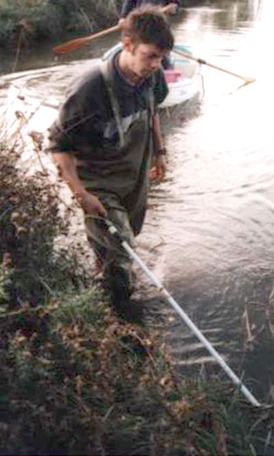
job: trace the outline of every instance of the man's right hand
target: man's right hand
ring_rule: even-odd
[[[79,203],[85,212],[86,213],[91,215],[102,216],[104,217],[107,216],[107,212],[104,206],[100,201],[98,197],[90,193],[85,190],[86,191],[84,191],[80,193],[76,193],[76,196]]]
[[[73,154],[68,152],[62,152],[54,151],[53,157],[62,177],[67,183],[80,204],[84,211],[88,214],[99,216],[106,216],[107,212],[105,208],[98,198],[94,195],[86,190],[78,176],[77,171],[77,162]]]

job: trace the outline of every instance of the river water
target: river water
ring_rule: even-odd
[[[243,76],[256,78],[255,82],[242,86],[243,80],[203,65],[204,95],[198,114],[190,119],[185,119],[167,138],[169,153],[169,171],[166,181],[154,190],[152,196],[153,214],[150,221],[150,230],[156,232],[161,245],[157,250],[161,273],[165,284],[177,301],[234,369],[257,395],[260,400],[273,400],[274,363],[273,331],[269,320],[273,303],[270,297],[274,281],[274,140],[270,113],[273,99],[273,66],[269,58],[270,44],[273,38],[272,20],[274,13],[274,4],[272,0],[219,1],[207,1],[207,6],[188,8],[182,22],[176,24],[176,39],[191,44],[195,54],[209,62]],[[203,347],[184,327],[184,323],[177,316],[171,327],[169,337],[182,372],[197,370],[204,366],[212,369],[212,359]]]
[[[199,108],[194,115],[177,119],[176,125],[166,139],[169,155],[169,170],[164,182],[153,187],[146,224],[139,240],[140,250],[173,296],[219,351],[260,400],[268,402],[273,401],[274,377],[274,330],[271,325],[271,313],[273,306],[271,295],[274,279],[274,140],[271,113],[273,94],[273,69],[270,56],[273,33],[274,1],[270,0],[207,0],[205,6],[186,8],[174,24],[176,40],[190,45],[195,55],[213,64],[243,76],[243,80],[203,64],[204,94]],[[211,357],[178,317],[172,315],[167,335],[180,371],[194,373],[202,368],[211,370],[214,364]],[[110,42],[103,40],[80,54],[86,58],[93,48],[105,50]],[[245,77],[253,77],[257,81],[243,86]],[[35,66],[33,58],[29,66]],[[41,66],[41,57],[37,66]]]
[[[183,24],[178,27],[178,38],[190,40],[198,55],[207,60],[241,75],[256,78],[256,82],[240,88],[241,80],[204,66],[204,80],[205,94],[198,117],[185,122],[170,140],[170,146],[174,152],[168,182],[162,189],[162,199],[166,200],[161,206],[161,234],[165,242],[164,251],[168,286],[199,326],[239,373],[244,371],[244,377],[260,397],[271,389],[273,376],[273,342],[263,327],[267,320],[267,310],[274,277],[274,179],[274,159],[273,152],[274,140],[269,116],[273,94],[272,76],[273,70],[268,53],[273,32],[270,20],[274,12],[274,5],[271,0],[259,1],[207,1],[207,7],[190,9]],[[186,337],[187,356],[182,359],[182,364],[207,361],[208,357],[199,345]],[[177,323],[176,328],[176,337],[180,330]]]

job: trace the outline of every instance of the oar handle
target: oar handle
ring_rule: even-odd
[[[255,81],[255,78],[245,77],[236,73],[226,69],[218,66],[214,64],[210,63],[203,59],[184,52],[180,50],[175,46],[173,50],[173,52],[179,55],[188,59],[193,60],[200,64],[204,64],[210,67],[215,69],[226,73],[239,78],[245,81],[245,83],[251,83]]]

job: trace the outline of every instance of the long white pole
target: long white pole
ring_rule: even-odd
[[[149,270],[147,266],[126,241],[122,239],[116,227],[108,220],[106,220],[109,232],[117,237],[124,249],[128,252],[129,256],[137,262],[141,268],[147,275],[162,294],[166,297],[168,301],[181,317],[186,324],[202,343],[217,362],[231,379],[234,384],[238,386],[243,394],[253,406],[260,407],[261,405],[248,389],[231,369],[220,355],[197,327],[170,294],[153,273]]]

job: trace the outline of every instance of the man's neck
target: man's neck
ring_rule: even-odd
[[[142,78],[132,71],[132,70],[129,64],[126,52],[122,50],[118,57],[117,61],[117,65],[119,70],[121,74],[128,84],[133,85],[131,86],[139,85],[143,80],[143,78]]]

